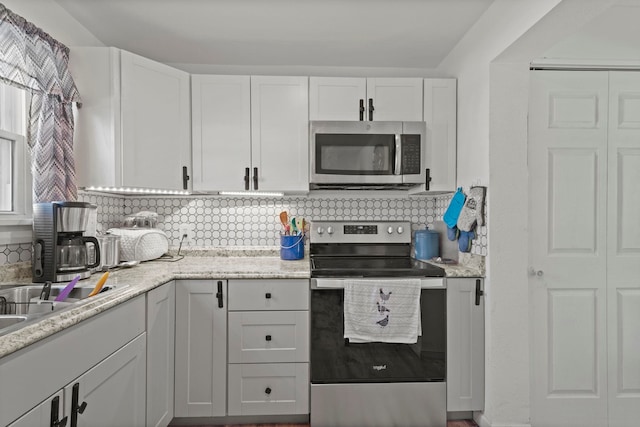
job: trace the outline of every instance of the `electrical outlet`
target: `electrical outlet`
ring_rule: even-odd
[[[185,223],[180,225],[179,231],[180,233],[180,239],[182,240],[183,236],[187,235],[186,236],[183,241],[183,244],[191,245],[195,243],[195,225],[191,223]]]

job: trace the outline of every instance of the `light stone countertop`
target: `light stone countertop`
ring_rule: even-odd
[[[203,248],[195,251],[184,251],[185,257],[175,262],[156,260],[142,263],[130,268],[123,268],[111,271],[106,285],[115,285],[116,289],[92,297],[90,301],[45,317],[38,321],[31,322],[16,330],[0,337],[0,358],[10,354],[107,310],[172,280],[189,279],[310,279],[310,263],[307,257],[298,261],[281,260],[277,248],[228,249],[222,248]],[[484,257],[474,256],[467,259],[460,259],[461,263],[457,265],[434,264],[444,268],[446,272],[446,277],[484,277]],[[0,269],[0,282],[31,284],[30,267],[17,266],[9,269]],[[90,277],[79,282],[78,286],[93,287],[100,277],[101,273],[95,273]],[[16,271],[21,277],[16,278]],[[470,263],[463,266],[462,262]]]

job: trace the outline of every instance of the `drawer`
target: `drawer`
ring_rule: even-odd
[[[271,312],[228,312],[228,363],[300,362],[309,362],[309,356],[309,311],[275,311]]]
[[[228,415],[276,415],[309,414],[309,363],[278,363],[276,364],[243,364],[229,365],[228,376]]]
[[[264,279],[260,280],[229,280],[228,289],[228,306],[230,311],[237,310],[308,310],[309,304],[309,280],[305,279]]]

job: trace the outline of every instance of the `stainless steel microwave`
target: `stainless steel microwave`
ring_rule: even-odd
[[[310,189],[402,189],[424,183],[428,184],[429,178],[425,163],[426,147],[426,122],[370,121],[310,121]]]

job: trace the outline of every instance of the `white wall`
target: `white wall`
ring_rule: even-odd
[[[83,26],[56,3],[52,0],[2,0],[2,2],[7,8],[41,28],[55,39],[68,46],[102,46],[104,45]]]

